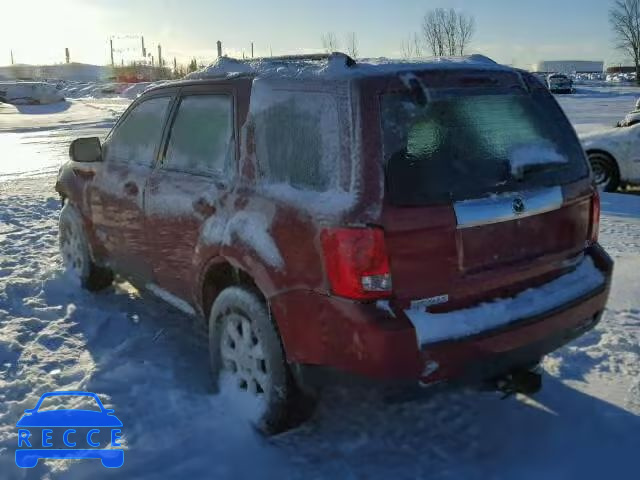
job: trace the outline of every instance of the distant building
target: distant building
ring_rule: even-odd
[[[604,61],[565,60],[557,60],[553,61],[542,61],[532,66],[531,71],[543,73],[563,73],[567,74],[576,73],[603,73],[604,69]]]

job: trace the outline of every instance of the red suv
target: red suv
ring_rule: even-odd
[[[101,145],[97,138],[77,139],[70,147],[71,160],[62,167],[55,187],[65,201],[60,218],[60,244],[65,263],[91,291],[109,286],[115,272],[186,312],[207,321],[215,386],[246,400],[256,424],[270,433],[289,427],[294,403],[308,396],[319,383],[357,377],[398,384],[424,385],[452,379],[497,381],[505,389],[533,391],[539,378],[530,373],[542,357],[593,327],[600,320],[609,292],[613,263],[597,242],[600,207],[583,151],[568,120],[545,86],[531,74],[501,66],[480,56],[423,63],[355,62],[341,53],[328,56],[286,57],[243,62],[224,58],[198,78],[153,87],[133,102]]]

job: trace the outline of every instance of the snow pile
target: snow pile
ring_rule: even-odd
[[[527,167],[536,165],[555,164],[567,163],[568,159],[559,153],[550,142],[540,142],[538,143],[521,145],[514,148],[509,155],[509,160],[511,167],[511,173],[516,177],[521,177]]]
[[[16,105],[24,105],[47,104],[55,103],[64,101],[64,95],[53,85],[42,82],[0,82],[0,102],[4,102]]]
[[[540,314],[553,309],[596,289],[604,284],[604,276],[595,266],[591,258],[588,257],[573,271],[537,288],[527,290],[514,297],[481,304],[471,308],[439,314],[430,313],[415,309],[406,309],[405,313],[415,327],[419,346],[446,340],[460,338],[472,335]]]

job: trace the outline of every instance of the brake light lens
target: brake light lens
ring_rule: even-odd
[[[337,228],[333,229],[324,229],[321,233],[321,243],[323,251],[326,271],[332,292],[337,295],[355,300],[370,300],[388,298],[391,294],[392,286],[390,269],[383,230],[374,228]]]
[[[591,245],[595,244],[598,240],[599,232],[601,209],[601,204],[600,193],[596,189],[592,197],[591,212],[591,219],[589,243]]]

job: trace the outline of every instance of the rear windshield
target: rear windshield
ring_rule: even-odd
[[[565,184],[587,176],[588,169],[582,149],[570,125],[560,108],[550,96],[537,93],[471,91],[467,93],[460,91],[427,98],[410,91],[382,95],[381,106],[385,170],[387,193],[392,204],[421,205],[483,197],[493,193],[524,190]]]

